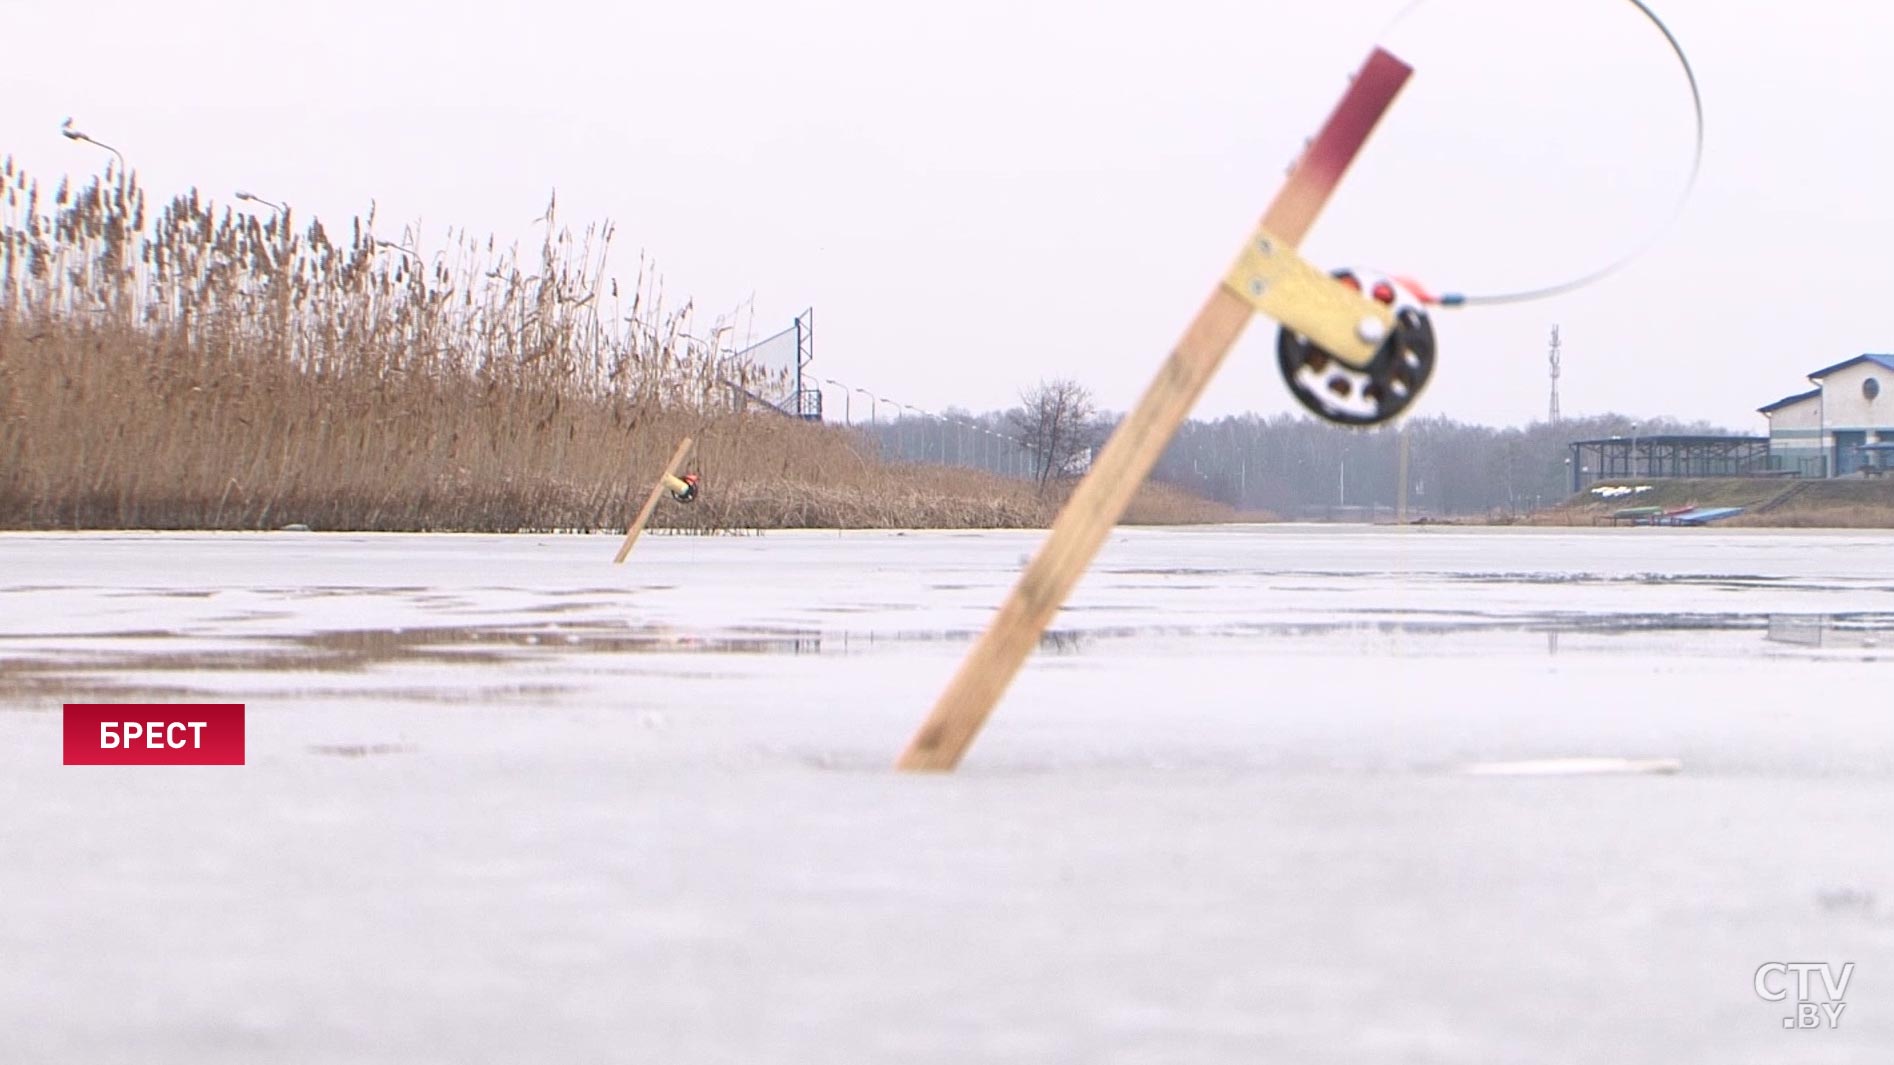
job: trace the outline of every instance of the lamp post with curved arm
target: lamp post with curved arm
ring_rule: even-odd
[[[907,461],[907,452],[904,410],[907,406],[896,400],[883,398],[883,401],[894,407],[895,413],[894,423],[895,429],[894,437],[900,452],[901,461]]]
[[[122,181],[126,171],[126,165],[123,156],[116,148],[97,140],[73,127],[73,119],[69,115],[62,124],[61,133],[66,139],[89,143],[108,151],[117,159],[119,170],[119,175]]]
[[[977,467],[981,465],[979,447],[980,443],[978,435],[968,435],[967,431],[977,434],[982,430],[977,424],[969,420],[957,417],[948,419],[956,426],[955,443],[956,465]],[[972,462],[968,461],[968,450],[972,451]],[[971,442],[971,449],[967,446]]]
[[[926,461],[927,444],[926,421],[926,412],[912,405],[902,404],[901,406],[906,410],[914,413],[922,419],[922,426],[919,453],[922,461]]]
[[[852,426],[852,413],[851,390],[841,382],[826,378],[821,378],[823,383],[834,386],[843,391],[844,399],[844,405],[845,425]]]
[[[244,190],[237,190],[234,194],[235,198],[240,201],[257,203],[270,208],[280,214],[286,212],[286,208],[282,205],[263,198]]]

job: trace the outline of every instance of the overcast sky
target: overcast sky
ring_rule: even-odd
[[[41,176],[95,168],[99,150],[58,137],[62,117],[124,151],[154,192],[251,190],[336,223],[378,201],[384,237],[417,220],[434,247],[451,224],[526,242],[552,188],[568,221],[610,218],[620,226],[618,272],[628,281],[640,248],[658,260],[669,293],[696,299],[701,327],[753,298],[758,336],[815,306],[820,373],[924,408],[1005,406],[1039,376],[1075,375],[1115,410],[1136,398],[1378,36],[1417,71],[1303,249],[1320,264],[1376,266],[1470,293],[1553,282],[1611,259],[1666,219],[1687,170],[1690,126],[1686,86],[1657,33],[1623,0],[1434,0],[1382,35],[1404,0],[1173,0],[1124,4],[1052,0],[690,0],[224,3],[213,0],[1,0],[0,147]],[[1759,430],[1755,407],[1805,387],[1806,372],[1864,351],[1894,351],[1893,3],[1654,0],[1697,64],[1709,126],[1703,178],[1682,219],[1632,268],[1578,295],[1518,307],[1441,312],[1439,370],[1416,410],[1509,425],[1545,417],[1547,330],[1562,325],[1564,412],[1670,415]],[[1273,369],[1273,324],[1256,321],[1196,413],[1297,411]]]

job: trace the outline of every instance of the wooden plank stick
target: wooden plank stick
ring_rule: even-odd
[[[1239,336],[1253,313],[1252,302],[1222,283],[1212,293],[1137,404],[1114,433],[1056,519],[1047,538],[896,763],[901,770],[947,771],[955,767],[1026,659]],[[1409,66],[1378,47],[1369,57],[1316,138],[1309,144],[1264,216],[1261,228],[1292,245],[1300,243],[1346,170],[1411,73]]]
[[[666,487],[666,479],[675,479],[676,472],[681,466],[692,444],[691,437],[685,437],[680,443],[655,484],[637,516],[628,529],[626,537],[614,559],[614,564],[620,564],[624,562],[649,519]]]

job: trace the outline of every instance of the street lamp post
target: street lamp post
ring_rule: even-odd
[[[886,403],[895,408],[895,413],[893,438],[899,451],[901,460],[906,460],[906,450],[905,431],[901,425],[902,419],[901,415],[902,405],[897,401],[878,397],[877,404]]]
[[[851,391],[846,385],[832,379],[822,378],[823,382],[843,390],[845,409],[845,424],[852,427],[851,402]]]
[[[280,214],[285,213],[286,208],[278,204],[243,190],[239,190],[234,193],[236,199],[240,201],[257,203],[269,207]]]
[[[61,134],[67,139],[89,143],[108,151],[117,159],[120,179],[125,178],[126,166],[123,156],[116,148],[95,139],[73,127],[71,117],[67,117],[61,125]]]
[[[902,404],[905,409],[914,413],[921,419],[921,442],[920,453],[921,457],[925,462],[928,441],[927,424],[928,413],[911,405]]]

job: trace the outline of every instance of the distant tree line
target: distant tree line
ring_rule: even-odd
[[[1708,423],[1605,414],[1509,429],[1471,424],[1440,416],[1411,417],[1400,426],[1366,430],[1337,427],[1301,414],[1188,420],[1160,460],[1153,477],[1242,510],[1304,518],[1393,509],[1400,503],[1400,437],[1407,434],[1407,504],[1410,514],[1444,516],[1528,512],[1570,496],[1569,445],[1573,440],[1660,434],[1743,435]],[[864,426],[890,459],[968,466],[1042,482],[1083,472],[1093,449],[1107,438],[1121,415],[1095,414],[1090,393],[1070,380],[1054,380],[1023,390],[1021,404],[1009,410],[981,413],[953,410]]]
[[[1407,434],[1407,503],[1410,513],[1449,516],[1500,512],[1521,513],[1566,499],[1571,493],[1570,442],[1581,439],[1664,434],[1737,435],[1709,424],[1606,414],[1510,429],[1465,423],[1441,416],[1413,417],[1398,426],[1365,430],[1336,427],[1303,415],[1245,416],[1186,422],[1158,464],[1153,476],[1244,510],[1266,510],[1285,517],[1313,517],[1351,508],[1394,508],[1400,501],[1400,436]]]
[[[1100,416],[1090,391],[1072,379],[1060,378],[1041,382],[1021,392],[1021,404],[1008,410],[979,414],[956,408],[934,413],[906,407],[891,421],[874,420],[861,428],[875,441],[884,457],[898,461],[969,466],[1036,482],[1042,490],[1054,481],[1076,476],[1086,470],[1095,448],[1111,429],[1111,421]]]

